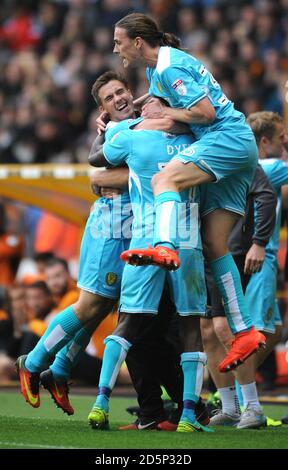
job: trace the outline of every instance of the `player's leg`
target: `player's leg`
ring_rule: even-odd
[[[229,425],[234,426],[239,422],[240,414],[240,410],[235,387],[235,381],[233,373],[221,374],[218,369],[219,362],[221,362],[226,355],[226,351],[223,345],[219,340],[215,332],[212,319],[201,318],[201,331],[204,349],[207,355],[209,371],[220,395],[222,406],[221,410],[217,408],[210,419],[210,425]],[[226,318],[224,316],[223,320],[226,324],[231,337],[231,333],[227,324]]]
[[[88,417],[89,424],[95,429],[107,429],[108,425],[109,399],[119,373],[121,366],[125,360],[130,347],[140,341],[146,335],[150,328],[151,314],[123,313],[121,312],[119,316],[119,322],[112,335],[108,336],[105,340],[105,348],[100,376],[99,382],[98,393],[96,400]]]
[[[195,409],[199,400],[203,383],[204,369],[207,359],[207,357],[203,350],[200,328],[200,316],[204,315],[207,297],[206,292],[203,255],[201,250],[195,249],[181,249],[179,255],[181,262],[181,266],[179,270],[172,274],[169,273],[169,281],[172,287],[175,304],[180,317],[179,320],[179,335],[182,352],[181,357],[181,364],[183,372],[184,381],[183,400],[183,411],[177,428],[177,432],[205,431],[209,432],[205,426],[200,425],[196,418]]]
[[[119,296],[123,264],[119,259],[119,254],[127,245],[126,240],[117,240],[93,237],[91,223],[97,221],[93,212],[87,222],[81,246],[78,285],[80,289],[80,295],[77,302],[55,316],[45,333],[36,346],[26,358],[19,358],[17,365],[19,372],[22,392],[26,400],[33,406],[39,406],[39,373],[48,367],[52,357],[66,345],[74,340],[77,333],[76,350],[80,346],[84,348],[88,344],[90,332],[85,328],[92,319],[97,326],[112,309],[115,301]],[[58,375],[64,375],[64,362],[69,368],[69,362],[66,352],[60,356]],[[35,394],[29,389],[29,382],[33,383],[33,390]],[[111,270],[111,259],[115,260]],[[77,360],[77,353],[73,358]],[[56,374],[58,366],[54,370]],[[63,366],[61,367],[61,357]]]
[[[174,159],[160,172],[153,176],[152,183],[153,190],[155,197],[156,220],[155,225],[155,234],[153,242],[153,247],[141,249],[129,249],[121,255],[123,261],[135,265],[154,264],[169,270],[175,270],[179,268],[180,264],[179,258],[174,250],[179,246],[179,232],[178,227],[181,222],[181,200],[180,191],[190,187],[214,180],[214,176],[208,173],[193,163],[189,162],[184,163]]]
[[[180,266],[179,259],[174,251],[177,246],[178,224],[178,212],[181,201],[179,192],[198,185],[218,181],[236,175],[242,171],[246,173],[250,185],[257,162],[258,151],[253,135],[246,131],[232,136],[230,132],[218,132],[208,133],[175,157],[169,163],[163,170],[155,175],[152,180],[152,186],[155,197],[156,217],[154,246],[157,245],[154,249],[138,250],[139,258],[136,251],[124,253],[123,258],[126,262],[140,265],[146,263],[155,264],[168,269],[176,269]],[[245,192],[242,210],[244,214],[246,198]],[[231,143],[233,139],[233,150],[231,150]],[[243,180],[246,185],[245,174]],[[232,202],[235,197],[232,193]]]
[[[186,432],[201,431],[209,432],[213,430],[200,424],[196,418],[195,408],[199,400],[203,384],[204,371],[204,367],[207,361],[207,357],[206,353],[202,352],[202,343],[200,329],[200,317],[192,315],[190,316],[181,316],[179,326],[181,342],[184,346],[184,350],[181,356],[181,363],[184,379],[183,402],[183,411],[177,428],[177,432]]]
[[[175,311],[175,307],[170,297],[169,287],[166,285],[162,294],[157,317],[150,319],[151,327],[143,340],[132,346],[127,356],[126,361],[130,376],[137,394],[137,399],[139,404],[138,419],[133,423],[129,425],[121,427],[121,429],[139,429],[139,423],[141,429],[145,429],[147,425],[155,428],[159,424],[160,429],[169,430],[176,430],[179,418],[175,422],[177,411],[173,411],[172,421],[167,420],[167,415],[163,405],[161,384],[163,385],[171,399],[182,407],[183,384],[182,375],[182,371],[180,365],[178,319]]]
[[[231,331],[235,335],[235,340],[232,344],[228,354],[224,360],[220,363],[220,371],[223,372],[230,370],[236,367],[254,352],[258,350],[261,344],[265,344],[265,337],[260,333],[254,330],[252,321],[247,306],[243,292],[240,275],[236,264],[231,254],[227,249],[228,237],[237,219],[237,215],[233,212],[221,209],[217,209],[204,216],[202,225],[205,256],[210,265],[215,281],[223,299],[225,312]]]
[[[227,349],[229,350],[231,343],[234,339],[226,319],[223,307],[222,299],[212,276],[208,264],[206,264],[206,280],[208,289],[209,307],[206,312],[207,319],[201,321],[201,327],[204,349],[208,355],[208,366],[216,385],[220,392],[222,404],[222,410],[219,410],[211,420],[212,424],[229,425],[236,425],[239,421],[240,415],[240,411],[234,384],[234,376],[238,381],[239,389],[242,396],[242,385],[245,398],[245,406],[250,408],[257,417],[257,423],[260,424],[259,413],[262,417],[262,425],[263,423],[263,414],[259,403],[255,381],[254,358],[250,358],[241,366],[236,370],[233,377],[232,373],[222,374],[218,371],[217,362],[223,360]],[[245,255],[240,255],[235,257],[235,261],[240,272],[243,289],[245,292],[250,277],[244,273]]]
[[[118,324],[113,334],[105,339],[106,346],[104,353],[102,366],[99,383],[99,389],[96,401],[91,412],[88,417],[91,426],[97,429],[107,428],[109,399],[122,363],[123,363],[132,344],[135,344],[145,337],[146,332],[151,328],[151,318],[156,317],[160,300],[164,285],[165,279],[165,272],[160,269],[153,266],[141,267],[136,272],[134,266],[126,265],[123,272],[120,303],[121,307],[121,311]]]
[[[71,341],[58,352],[51,366],[40,374],[40,381],[43,387],[48,390],[57,407],[61,408],[67,415],[75,413],[68,397],[69,391],[68,382],[71,374],[71,370],[77,365],[85,350],[90,340],[93,333],[102,321],[112,310],[114,303],[112,300],[92,294],[86,292],[84,296],[91,296],[90,308],[87,302],[83,303],[83,307],[89,308],[94,312],[94,316],[74,337]]]
[[[81,290],[79,299],[74,305],[67,308],[53,319],[42,338],[39,341],[34,349],[26,356],[19,357],[17,361],[17,367],[20,379],[22,393],[29,404],[34,407],[40,403],[39,392],[39,388],[40,372],[47,368],[51,359],[56,352],[61,350],[67,343],[71,343],[68,348],[62,350],[57,359],[53,371],[56,374],[55,379],[60,382],[66,382],[65,376],[68,375],[73,364],[73,360],[77,360],[77,356],[87,345],[90,339],[91,331],[86,330],[86,326],[89,322],[82,323],[74,313],[74,309],[77,310],[79,316],[88,312],[92,315],[96,315],[95,325],[99,324],[112,309],[115,302],[110,299],[104,299],[99,296]],[[76,353],[73,357],[69,352],[71,345]],[[62,384],[65,389],[67,384]],[[67,373],[64,371],[67,367]]]

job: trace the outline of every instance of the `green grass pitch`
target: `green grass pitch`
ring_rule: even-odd
[[[90,428],[87,421],[87,416],[94,401],[94,397],[71,395],[71,401],[75,409],[75,414],[70,418],[56,407],[48,394],[42,390],[41,397],[41,405],[39,409],[34,409],[26,404],[20,392],[0,392],[0,449],[77,449],[81,448],[92,449],[288,449],[288,425],[277,428],[268,428],[257,430],[237,430],[232,428],[218,427],[214,434],[198,433],[190,433],[186,434],[151,431],[119,431],[118,426],[134,420],[125,410],[127,406],[136,404],[136,399],[112,397],[110,413],[110,431],[95,431]],[[274,418],[279,418],[288,413],[288,406],[264,406],[266,414]]]

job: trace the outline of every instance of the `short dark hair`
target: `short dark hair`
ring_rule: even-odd
[[[101,101],[99,97],[99,91],[102,87],[108,83],[113,80],[116,80],[122,83],[127,90],[128,88],[128,83],[126,79],[120,75],[113,71],[108,71],[103,74],[99,76],[93,84],[91,93],[94,99],[98,106],[101,105]]]
[[[52,252],[46,251],[45,252],[41,252],[35,253],[34,257],[33,258],[35,262],[48,262],[50,259],[54,258],[54,254]]]
[[[47,285],[45,281],[41,280],[39,280],[27,285],[26,288],[29,289],[37,289],[42,290],[45,294],[50,295],[51,295],[51,292]]]
[[[56,265],[61,264],[69,274],[69,270],[67,261],[65,259],[57,257],[54,257],[47,261],[46,268],[55,266]]]

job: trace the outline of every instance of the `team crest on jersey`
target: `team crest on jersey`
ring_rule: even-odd
[[[115,284],[117,280],[117,274],[112,272],[108,272],[106,275],[106,281],[107,285],[109,285],[110,286]]]
[[[163,94],[163,89],[160,83],[158,81],[157,83],[157,87],[161,94],[162,92]]]
[[[172,87],[179,95],[184,96],[187,94],[187,89],[182,80],[181,79],[177,79],[172,83]]]

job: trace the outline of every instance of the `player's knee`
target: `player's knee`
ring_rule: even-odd
[[[99,319],[101,322],[113,309],[115,302],[114,300],[109,299],[95,295],[88,299],[80,296],[79,300],[72,306],[76,314],[80,321],[84,322],[93,319]]]
[[[204,234],[203,237],[203,253],[206,260],[209,261],[214,260],[226,254],[227,250],[226,246],[225,241],[220,238],[215,237]]]
[[[210,348],[215,340],[215,334],[212,319],[201,319],[200,325],[201,327],[201,333],[203,344],[204,349],[206,350]]]

